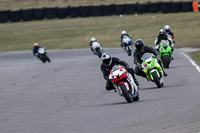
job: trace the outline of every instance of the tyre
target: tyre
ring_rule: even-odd
[[[133,96],[133,101],[138,101],[140,97],[139,94],[139,92],[135,93],[137,94],[134,98]]]
[[[162,86],[162,84],[161,84],[158,76],[155,70],[152,74],[154,81],[158,88],[161,88]]]
[[[131,46],[127,46],[126,48],[128,56],[131,56],[132,54]]]
[[[45,58],[46,61],[51,62],[50,58],[47,56]]]
[[[133,99],[131,95],[127,90],[125,85],[123,84],[119,85],[120,88],[124,97],[128,103],[132,103],[133,101]]]
[[[99,58],[101,58],[102,52],[100,48],[98,48],[95,50]]]
[[[169,66],[171,59],[170,61],[170,56],[169,55],[165,55],[163,58],[163,64],[165,68],[169,68]]]
[[[46,61],[43,57],[42,62],[45,63],[46,63]]]

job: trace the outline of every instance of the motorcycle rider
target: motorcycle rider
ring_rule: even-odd
[[[161,41],[164,40],[168,40],[170,44],[170,45],[173,49],[173,44],[172,40],[169,36],[168,33],[167,35],[164,29],[160,29],[159,34],[156,38],[154,44],[157,51],[159,51],[159,46]]]
[[[173,42],[175,45],[175,42],[176,38],[174,34],[171,30],[169,25],[165,25],[167,26],[164,26],[164,29],[167,34],[171,36]]]
[[[115,89],[112,83],[109,79],[109,78],[110,70],[111,72],[113,66],[116,65],[121,65],[125,67],[125,68],[132,76],[136,85],[139,86],[139,83],[136,78],[134,72],[133,68],[132,68],[124,61],[123,61],[116,57],[112,57],[110,53],[103,53],[101,57],[102,63],[100,67],[103,74],[103,76],[106,81],[106,87],[105,85],[106,90],[109,90],[107,91],[114,89]]]
[[[121,44],[121,47],[123,47],[123,37],[126,36],[127,36],[132,39],[132,38],[129,34],[128,35],[126,31],[122,31],[121,34],[120,40]]]
[[[143,40],[141,39],[137,39],[135,42],[135,46],[136,48],[133,55],[134,57],[134,61],[133,61],[136,66],[135,67],[135,74],[139,76],[141,76],[147,78],[148,82],[149,80],[146,76],[146,74],[141,70],[143,70],[141,66],[142,62],[143,62],[141,58],[144,55],[142,54],[149,53],[153,53],[156,57],[158,61],[158,62],[161,67],[163,71],[164,76],[167,76],[167,74],[164,70],[162,64],[162,62],[160,58],[159,52],[155,49],[150,46],[145,45],[147,46],[145,46]]]
[[[38,49],[42,47],[37,44],[39,43],[34,43],[33,51],[33,55],[38,57],[39,59],[38,54]]]
[[[90,40],[89,44],[90,46],[91,51],[94,52],[93,48],[92,47],[92,43],[95,42],[99,42],[95,39],[97,38],[92,37]]]

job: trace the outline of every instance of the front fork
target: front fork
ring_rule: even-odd
[[[163,71],[160,65],[159,64],[158,62],[155,67],[157,68],[155,68],[157,72],[159,78],[162,77],[163,77]],[[149,69],[143,69],[144,73],[145,73],[147,78],[153,80],[153,78],[151,74],[149,73],[151,73]]]
[[[119,84],[121,83],[122,85],[122,82],[124,82],[123,83],[126,87],[129,93],[131,93],[131,95],[136,94],[134,93],[138,92],[138,88],[136,84],[134,82],[132,75],[129,73],[127,73],[127,79],[126,77],[127,82],[126,82],[122,81],[120,83],[116,84],[113,84],[115,88],[115,92],[118,92],[120,96],[123,96],[121,89],[119,88]]]

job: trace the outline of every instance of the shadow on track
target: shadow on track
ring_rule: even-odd
[[[168,85],[166,86],[164,85],[163,87],[159,88],[155,86],[156,87],[150,87],[140,88],[140,90],[153,90],[156,89],[154,90],[165,88],[170,88],[175,86]]]

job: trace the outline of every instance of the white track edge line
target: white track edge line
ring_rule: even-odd
[[[181,53],[190,61],[193,66],[195,66],[195,67],[200,74],[200,68],[188,55],[183,52]]]

